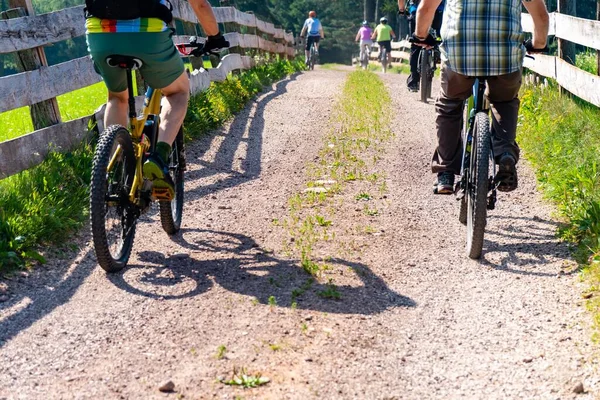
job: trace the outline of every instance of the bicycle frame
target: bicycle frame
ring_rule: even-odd
[[[156,138],[148,138],[144,133],[144,128],[150,115],[160,115],[162,94],[161,90],[148,87],[145,97],[142,113],[138,116],[135,107],[135,100],[131,73],[132,69],[126,69],[129,98],[129,131],[132,139],[136,161],[136,170],[129,196],[130,202],[139,206],[139,199],[138,192],[143,183],[142,163],[144,154],[151,150],[151,146],[155,146]],[[121,153],[120,148],[117,148],[108,165],[107,171],[112,170]]]

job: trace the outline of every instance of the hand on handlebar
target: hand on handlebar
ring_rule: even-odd
[[[409,42],[419,46],[427,48],[427,49],[432,48],[438,45],[438,41],[430,34],[429,33],[425,39],[418,38],[415,34],[416,33],[412,33],[409,39]]]
[[[528,53],[546,53],[550,50],[549,49],[547,45],[543,48],[534,48],[533,44],[531,40],[532,39],[529,39],[525,41],[524,40],[523,45]]]

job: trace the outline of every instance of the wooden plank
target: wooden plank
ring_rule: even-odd
[[[50,151],[56,151],[65,152],[73,149],[80,145],[81,142],[88,137],[87,124],[90,116],[56,125],[33,132],[24,136],[0,143],[0,179],[2,179],[15,174],[39,164],[44,160]]]
[[[526,57],[524,61],[524,67],[530,69],[538,74],[549,78],[556,79],[557,74],[556,67],[556,62],[557,58],[553,56],[549,56],[538,54],[536,54],[533,59]]]
[[[526,13],[521,13],[521,22],[522,28],[524,32],[533,33],[533,21],[530,15]],[[549,19],[549,30],[548,35],[550,36],[555,35],[556,29],[556,22],[555,18],[557,13],[553,12],[549,14],[550,21]]]
[[[597,21],[574,17],[569,15],[559,14],[555,14],[556,28],[555,35],[560,38],[588,47],[598,50],[600,50],[600,21]]]
[[[600,77],[598,76],[579,69],[563,60],[556,58],[556,79],[559,85],[576,96],[600,107]]]
[[[32,71],[21,73],[0,78],[0,92],[2,96],[0,100],[0,112],[6,111],[47,100],[55,97],[93,84],[101,81],[101,77],[95,72],[90,58],[86,56],[49,67],[45,67]]]
[[[51,13],[34,16],[29,16],[6,20],[0,20],[0,53],[8,53],[42,46],[81,36],[85,34],[83,14],[83,6],[77,6]]]

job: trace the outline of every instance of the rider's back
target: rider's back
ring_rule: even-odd
[[[441,36],[443,40],[442,49],[443,60],[448,63],[449,68],[458,73],[469,76],[494,76],[506,74],[517,71],[521,68],[524,55],[522,44],[524,37],[521,26],[521,0],[491,0],[487,1],[465,0],[446,0]]]

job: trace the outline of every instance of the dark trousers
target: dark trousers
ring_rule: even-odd
[[[475,78],[459,74],[453,71],[444,63],[441,70],[441,90],[435,104],[437,116],[436,120],[438,144],[432,159],[432,172],[452,171],[456,174],[460,174],[463,148],[461,134],[463,109],[464,101],[471,96]],[[487,84],[486,96],[491,104],[492,124],[491,131],[493,138],[492,143],[494,156],[498,156],[506,152],[510,153],[518,162],[520,149],[515,141],[519,106],[518,92],[521,85],[522,71],[518,71],[505,75],[486,77],[485,80]]]
[[[419,53],[422,47],[412,44],[411,46],[409,63],[410,61],[410,69],[411,73],[407,79],[407,85],[410,86],[417,85],[420,79],[420,74],[418,64]],[[440,33],[443,17],[443,12],[436,11],[434,19],[431,26],[436,32],[439,37]],[[411,34],[415,32],[416,24],[416,17],[413,13],[409,18],[409,26]]]

